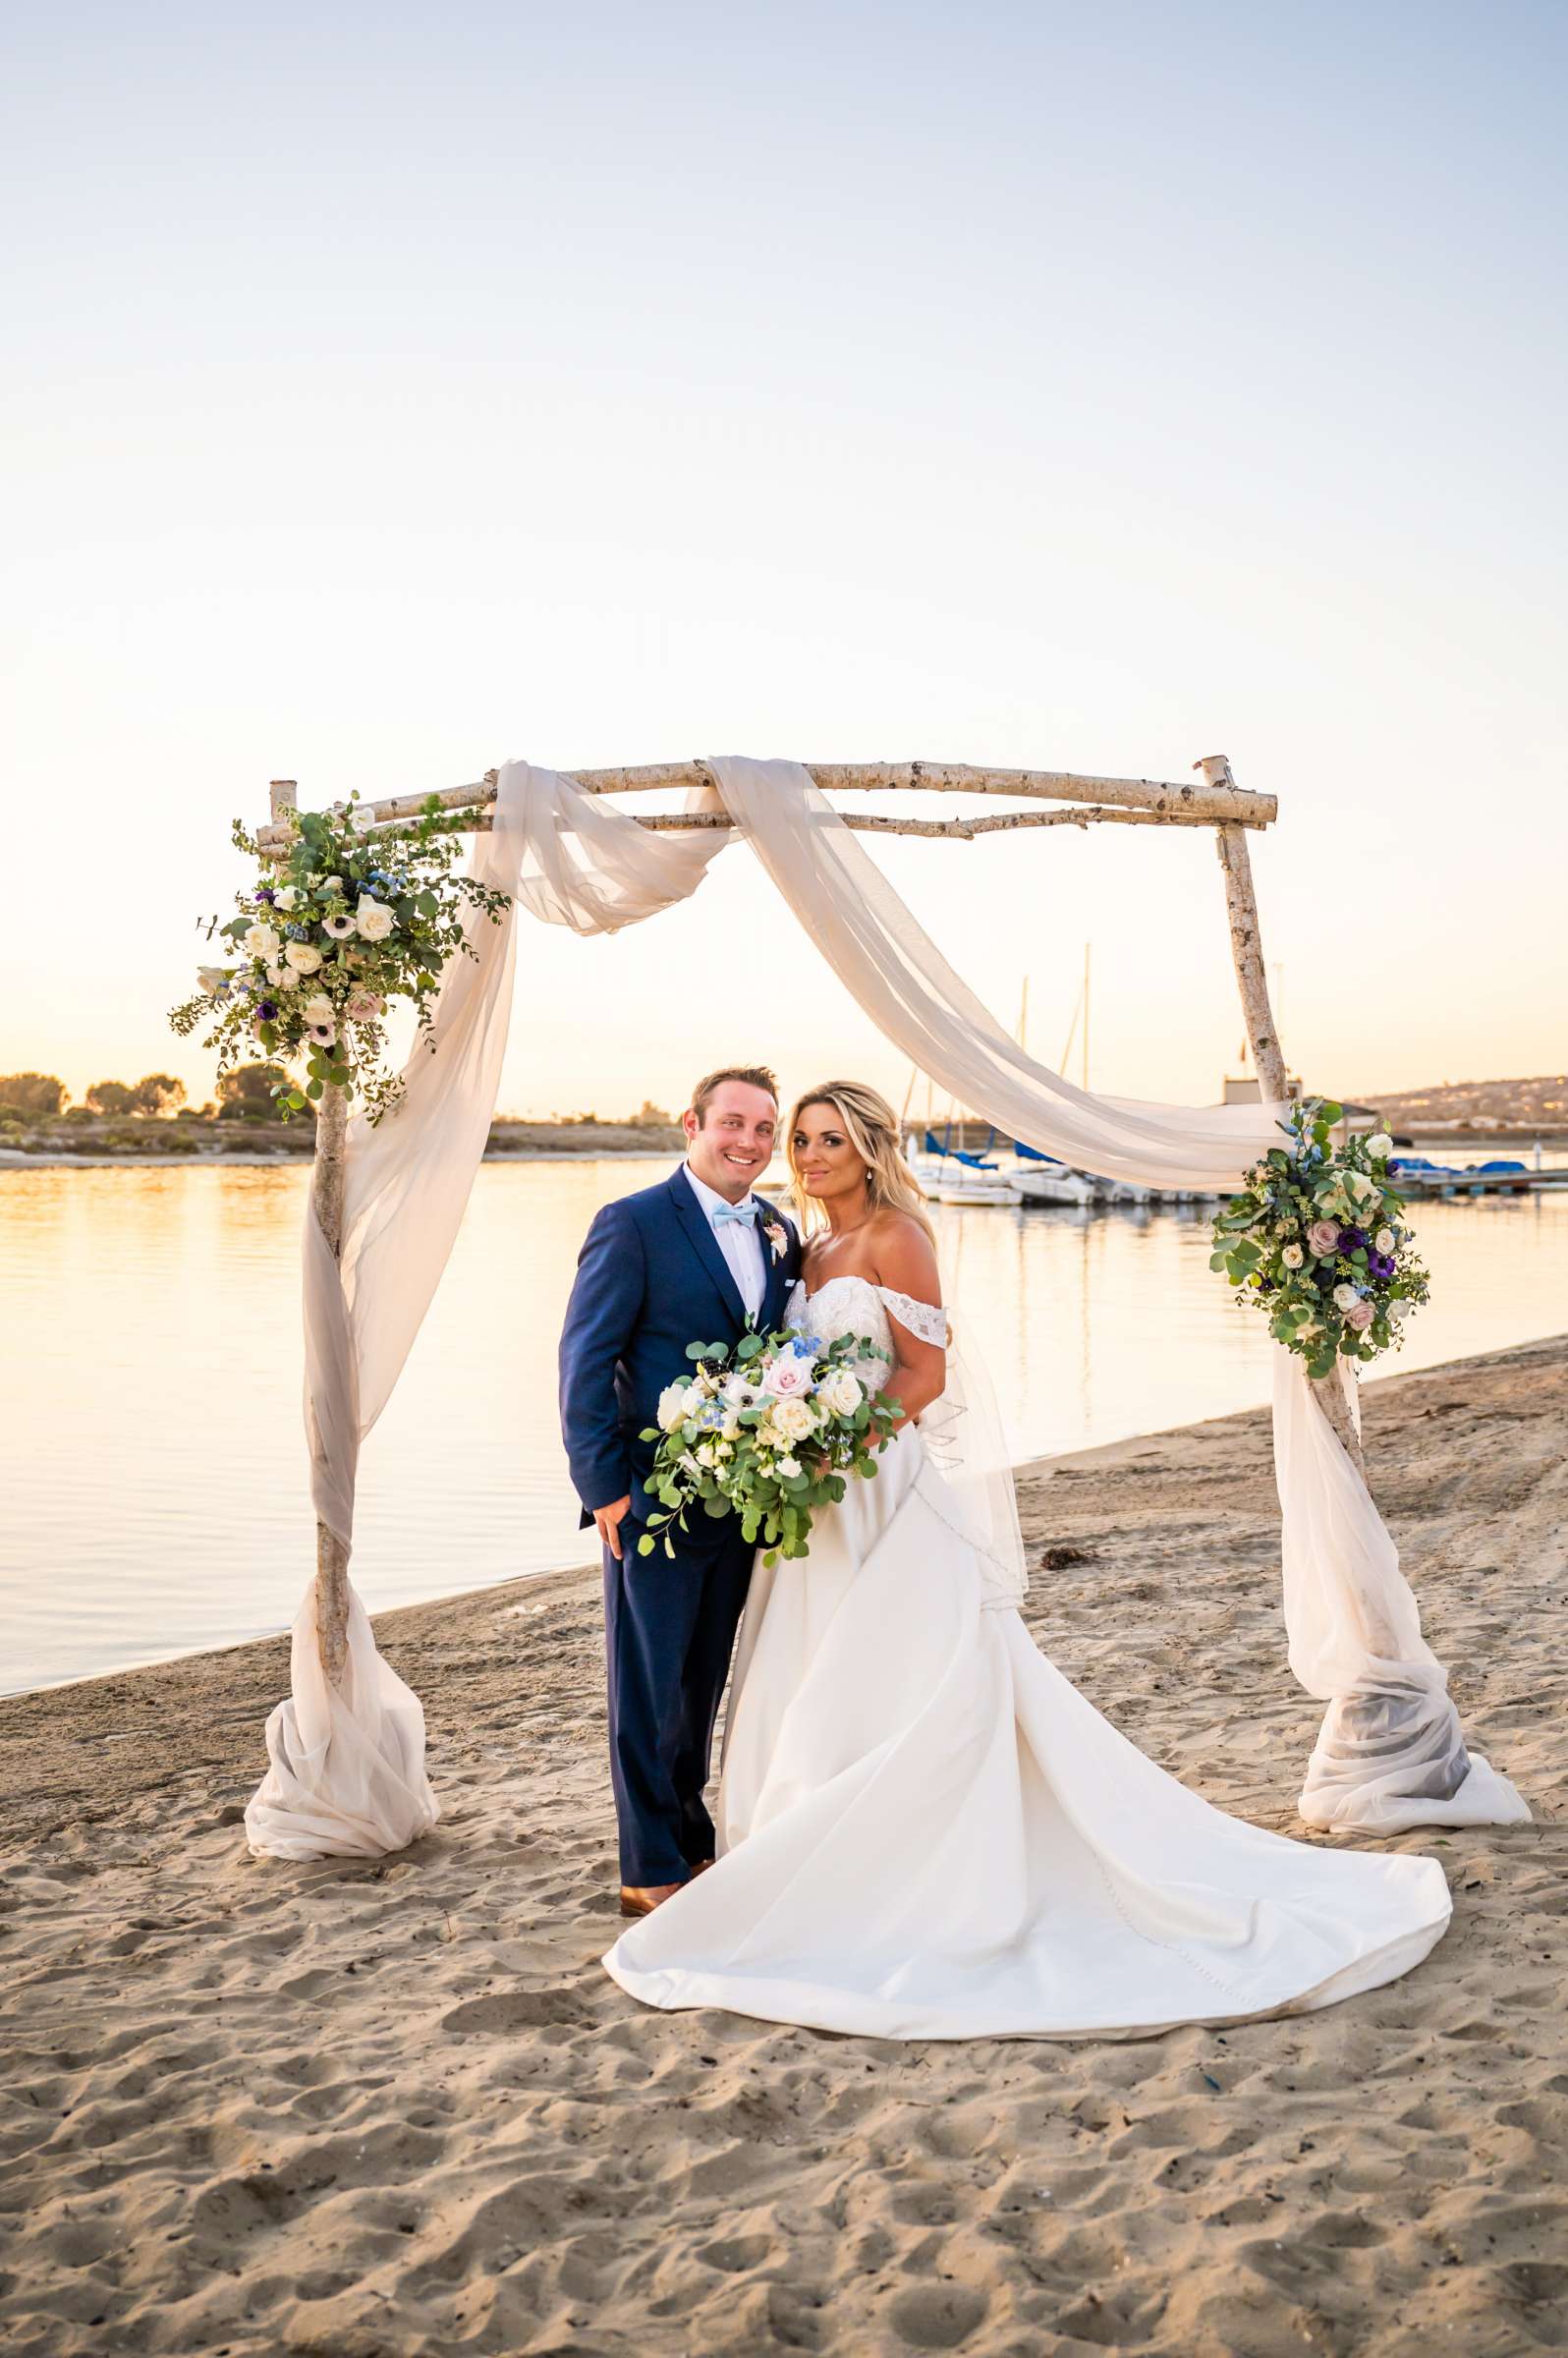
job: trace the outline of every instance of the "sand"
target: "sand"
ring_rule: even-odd
[[[596,1963],[617,1929],[595,1583],[577,1572],[384,1615],[380,1642],[425,1701],[444,1823],[413,1851],[376,1865],[252,1861],[237,1821],[261,1766],[261,1721],[287,1680],[280,1640],[0,1704],[4,1788],[0,2348],[21,2353],[381,2353],[1133,2352],[1226,2358],[1304,2352],[1507,2358],[1568,2342],[1564,1603],[1568,1340],[1374,1384],[1366,1403],[1371,1466],[1475,1743],[1515,1777],[1539,1814],[1535,1826],[1405,1838],[1442,1861],[1457,1902],[1451,1934],[1408,1980],[1315,2017],[1127,2044],[905,2046],[636,2008]],[[1317,1714],[1284,1668],[1266,1421],[1249,1414],[1029,1469],[1022,1488],[1036,1582],[1028,1615],[1061,1666],[1142,1746],[1214,1802],[1285,1831]]]

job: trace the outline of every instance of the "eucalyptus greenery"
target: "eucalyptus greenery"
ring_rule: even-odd
[[[1367,1363],[1401,1342],[1405,1318],[1429,1297],[1428,1277],[1406,1221],[1404,1201],[1387,1177],[1391,1141],[1385,1133],[1352,1134],[1340,1145],[1332,1137],[1344,1109],[1331,1101],[1316,1100],[1291,1108],[1290,1145],[1276,1148],[1247,1173],[1244,1188],[1215,1219],[1210,1267],[1227,1275],[1240,1301],[1266,1312],[1273,1338],[1303,1359],[1313,1378],[1330,1376],[1339,1358]]]
[[[764,1545],[766,1564],[807,1555],[813,1511],[845,1496],[846,1476],[869,1478],[903,1412],[896,1400],[868,1386],[863,1371],[887,1356],[865,1338],[845,1336],[824,1343],[792,1326],[766,1334],[751,1330],[735,1345],[693,1343],[687,1351],[695,1372],[665,1387],[658,1406],[658,1427],[644,1430],[642,1438],[659,1442],[647,1487],[662,1504],[638,1542],[640,1554],[652,1553],[659,1533],[667,1555],[675,1553],[668,1526],[686,1529],[686,1512],[696,1507],[714,1520],[738,1512],[746,1544]]]
[[[207,940],[219,940],[230,963],[199,968],[197,993],[170,1011],[171,1026],[184,1038],[209,1023],[202,1044],[218,1049],[218,1074],[260,1054],[282,1071],[271,1091],[285,1118],[303,1112],[331,1086],[362,1101],[374,1124],[399,1100],[404,1081],[387,1064],[386,1015],[396,1003],[411,1004],[427,1046],[433,1047],[432,1019],[442,969],[454,954],[476,958],[464,923],[475,911],[499,924],[510,897],[481,885],[457,868],[465,819],[431,796],[415,818],[378,827],[356,796],[326,811],[286,814],[289,840],[283,852],[263,855],[254,836],[235,820],[232,842],[260,865],[259,882],[236,895],[236,916],[199,921]]]

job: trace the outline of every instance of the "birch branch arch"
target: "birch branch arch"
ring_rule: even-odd
[[[1144,825],[1213,829],[1233,962],[1265,1118],[1290,1093],[1269,998],[1248,837],[1277,819],[1277,801],[1240,788],[1223,755],[1195,762],[1193,783],[917,761],[796,765],[696,760],[552,774],[514,764],[435,797],[476,836],[475,867],[500,885],[503,848],[480,849],[515,819],[505,788],[518,774],[555,799],[534,816],[545,847],[565,833],[612,830],[623,885],[628,813],[592,819],[597,799],[685,790],[692,808],[634,816],[648,837],[685,837],[693,852],[687,881],[652,887],[627,915],[582,923],[583,932],[644,916],[690,893],[708,855],[695,847],[705,833],[742,827],[799,917],[801,865],[788,871],[753,799],[759,779],[792,795],[797,852],[820,829],[829,843],[848,833],[960,841],[1049,826]],[[1441,1666],[1423,1642],[1416,1604],[1368,1491],[1353,1393],[1337,1375],[1316,1384],[1281,1350],[1276,1361],[1275,1429],[1292,1668],[1329,1706],[1300,1807],[1314,1823],[1382,1831],[1413,1823],[1500,1823],[1530,1815],[1511,1787],[1465,1748]],[[307,1238],[308,1420],[318,1512],[315,1578],[294,1631],[293,1694],[268,1719],[269,1771],[246,1815],[252,1849],[279,1856],[375,1855],[413,1840],[439,1813],[423,1771],[423,1719],[417,1701],[380,1658],[348,1572],[357,1445],[382,1399],[361,1414],[350,1318],[342,1297],[346,1182],[352,1140],[344,1092],[327,1084],[319,1100]],[[1110,1118],[1112,1108],[1017,1054],[898,903],[943,998],[937,1013],[971,1024],[990,1060],[997,1103],[966,1089],[955,1094],[1016,1136],[1019,1069]],[[466,1142],[444,1183],[445,1238],[427,1273],[433,1291],[476,1166],[493,1107],[501,1049],[487,1050],[488,1103],[466,1103]],[[863,794],[974,796],[1009,806],[971,817],[842,812],[827,797]],[[483,977],[486,1006],[462,1008],[470,1058],[476,1025],[504,1034],[517,927],[509,924],[503,973]],[[257,844],[264,858],[287,849],[298,785],[275,779]],[[891,1039],[900,1034],[873,1009],[875,960],[841,926],[840,979],[869,976],[861,1001]],[[420,814],[430,798],[402,795],[359,806],[372,831]],[[390,1123],[353,1149],[369,1162]],[[862,870],[865,892],[889,898],[877,873]],[[847,853],[835,874],[842,920]],[[1150,1107],[1192,1124],[1214,1118]],[[414,1313],[402,1350],[417,1330],[426,1293]],[[403,1187],[415,1142],[405,1138]],[[433,1154],[439,1122],[423,1138]]]

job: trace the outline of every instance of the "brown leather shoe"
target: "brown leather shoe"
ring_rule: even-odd
[[[685,1885],[678,1883],[669,1883],[656,1886],[622,1886],[620,1894],[620,1910],[624,1917],[645,1917]]]

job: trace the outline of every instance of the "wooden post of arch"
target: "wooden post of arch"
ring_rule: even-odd
[[[310,1199],[311,1210],[335,1259],[341,1254],[348,1100],[343,1091],[327,1083],[315,1110],[315,1138]],[[348,1551],[336,1536],[317,1520],[316,1543],[315,1613],[320,1658],[327,1677],[334,1686],[340,1681],[347,1656],[348,1582]],[[269,788],[271,819],[275,825],[297,808],[297,783],[292,780],[273,780]]]
[[[1289,1078],[1271,1008],[1246,829],[1230,820],[1216,825],[1216,848],[1224,877],[1227,915],[1233,957],[1250,1048],[1263,1100],[1283,1103],[1289,1098]],[[1366,1480],[1365,1457],[1350,1402],[1337,1366],[1331,1376],[1312,1380],[1315,1396],[1361,1477]],[[1211,790],[1236,787],[1227,757],[1206,757],[1194,764]]]

